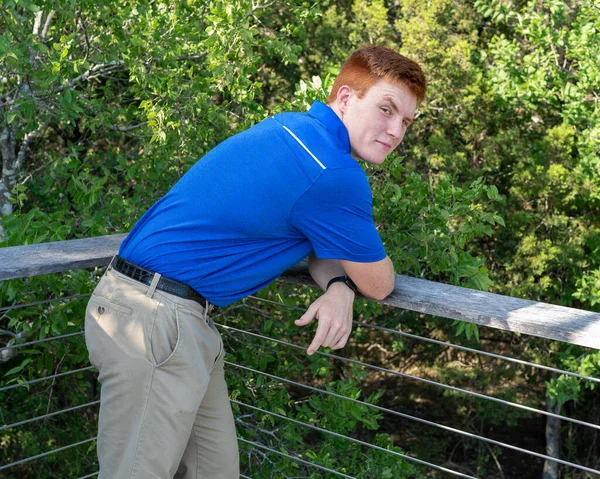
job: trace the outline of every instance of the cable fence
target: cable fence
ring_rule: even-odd
[[[360,317],[354,321],[354,335],[345,349],[334,353],[321,349],[309,358],[305,353],[315,328],[295,328],[292,321],[304,312],[310,297],[305,288],[288,286],[287,303],[270,290],[262,297],[252,296],[226,309],[216,310],[212,316],[227,345],[226,370],[238,432],[242,477],[343,477],[347,478],[380,477],[512,477],[508,463],[519,456],[518,465],[530,463],[531,469],[540,471],[545,461],[557,462],[574,477],[600,477],[600,471],[593,457],[585,464],[570,457],[554,457],[545,450],[543,442],[522,441],[514,434],[501,435],[511,430],[508,423],[521,432],[531,425],[543,433],[545,421],[555,420],[576,435],[596,437],[600,415],[592,413],[593,420],[577,416],[575,408],[545,409],[544,382],[559,377],[595,386],[600,378],[512,356],[508,346],[490,352],[455,340],[411,332],[407,325],[423,319],[416,313],[406,319],[393,307],[386,310],[370,303],[358,306],[359,314],[369,318],[370,307],[383,318],[391,315],[398,325],[372,324]],[[100,387],[96,384],[94,368],[86,363],[81,304],[70,319],[71,332],[41,338],[35,330],[19,338],[9,335],[11,342],[0,347],[0,354],[9,351],[15,355],[0,364],[0,440],[4,445],[0,457],[0,477],[67,477],[90,478],[99,475],[95,455],[95,435]],[[17,309],[22,322],[28,308],[49,307],[48,318],[54,313],[51,305],[57,302],[67,308],[89,295],[77,294],[0,308],[6,322]],[[462,357],[461,368],[448,372],[435,364],[457,362]],[[449,404],[464,412],[448,417]],[[495,414],[488,425],[486,411]],[[456,460],[460,450],[464,460]],[[479,459],[483,466],[473,466]]]

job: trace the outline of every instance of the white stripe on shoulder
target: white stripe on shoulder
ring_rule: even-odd
[[[326,168],[323,164],[307,147],[291,130],[284,125],[282,125],[285,130],[301,145],[320,166],[322,169],[326,169]]]

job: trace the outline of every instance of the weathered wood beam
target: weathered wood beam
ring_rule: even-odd
[[[469,289],[396,274],[396,286],[394,292],[380,303],[391,306],[514,332],[600,349],[600,313],[559,306]],[[4,280],[106,265],[117,251],[125,235],[108,236],[0,249],[0,280]],[[285,282],[314,285],[306,267],[306,263],[301,263],[283,274],[280,279]]]
[[[379,303],[445,318],[455,319],[483,326],[555,340],[588,347],[600,349],[600,313],[522,299],[400,275],[396,275],[395,291]],[[314,284],[305,267],[295,267],[281,276],[284,281],[300,284]]]
[[[114,235],[73,240],[3,248],[0,251],[0,280],[13,279],[86,268],[108,265],[112,257],[116,254],[126,234]]]

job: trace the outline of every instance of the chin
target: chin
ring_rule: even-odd
[[[384,163],[384,162],[387,157],[387,155],[382,157],[380,156],[366,156],[362,158],[364,161],[370,164],[376,165],[380,165]]]
[[[359,159],[370,164],[377,165],[381,165],[390,154],[382,154],[382,152],[376,152],[378,151],[372,152],[372,151],[361,154],[361,152],[355,151],[351,153],[355,159]]]

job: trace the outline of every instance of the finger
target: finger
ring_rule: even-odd
[[[297,326],[304,326],[310,323],[315,318],[318,308],[314,307],[314,309],[312,304],[303,315],[298,319],[294,321]]]
[[[343,324],[335,322],[329,322],[328,334],[322,344],[322,346],[326,347],[330,347],[331,345],[336,344],[344,333],[343,328]],[[322,322],[322,319],[319,319],[319,322]]]
[[[319,327],[318,325],[317,330],[313,339],[307,350],[308,355],[312,355],[320,347],[327,336],[327,326],[325,322],[319,322]]]
[[[348,337],[349,333],[345,328],[340,328],[340,330],[336,332],[336,334],[328,344],[324,344],[333,349],[336,349],[336,345],[341,341]]]
[[[339,349],[344,347],[349,337],[352,330],[352,325],[351,318],[349,318],[349,322],[342,327],[339,331],[337,336],[335,340],[331,342],[331,349]]]
[[[335,350],[343,348],[346,344],[348,340],[350,333],[344,335],[338,340],[340,341],[336,342],[332,347],[331,345],[331,349]]]

